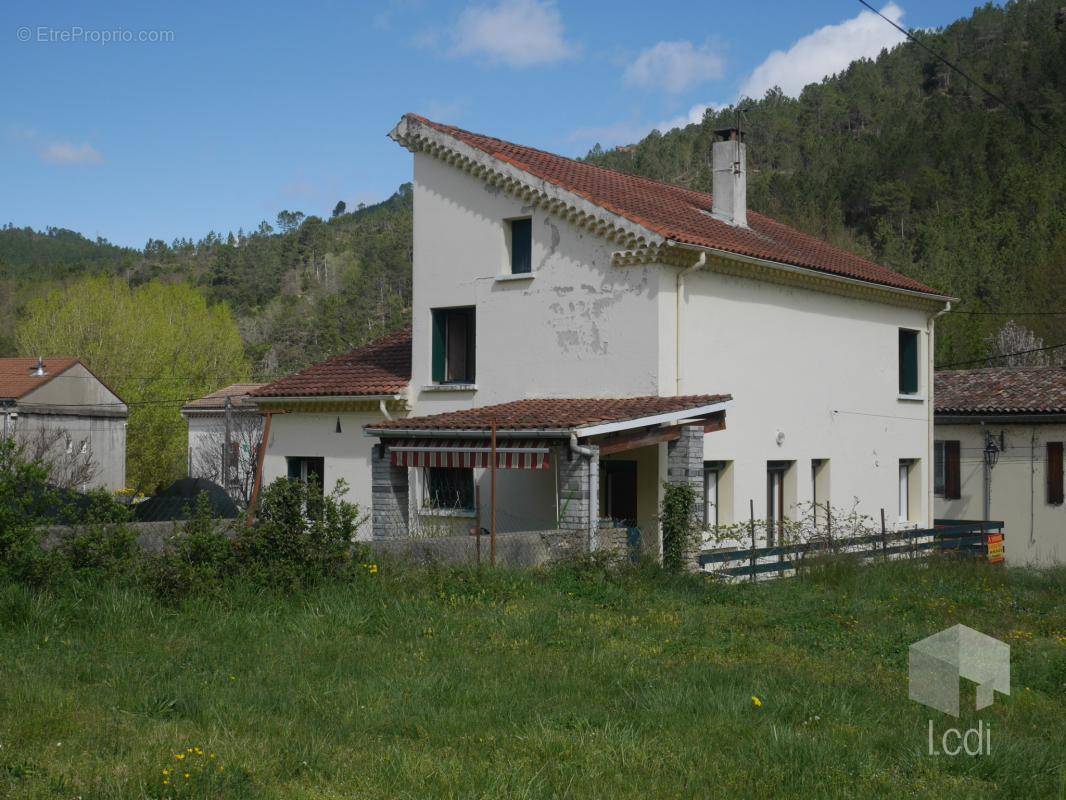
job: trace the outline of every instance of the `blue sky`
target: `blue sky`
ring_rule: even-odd
[[[759,96],[775,82],[790,93],[898,40],[900,35],[853,0],[745,3],[510,0],[257,3],[6,2],[0,10],[0,72],[6,77],[0,113],[0,224],[65,227],[140,248],[149,237],[167,239],[255,227],[284,208],[327,215],[339,198],[350,204],[382,200],[411,176],[410,156],[384,136],[406,111],[568,155],[583,155],[597,140],[606,146],[637,140],[654,127],[668,127],[699,116],[704,106],[729,104],[743,91]],[[909,27],[937,27],[971,13],[973,0],[897,0],[880,8]]]

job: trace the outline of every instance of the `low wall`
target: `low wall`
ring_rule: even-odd
[[[496,565],[512,567],[534,567],[574,557],[586,551],[587,545],[585,532],[572,530],[548,530],[543,531],[499,533],[496,538]],[[490,560],[490,536],[458,535],[426,538],[396,538],[371,541],[369,545],[375,553],[399,558],[417,564],[475,564],[478,560],[478,541],[480,537],[480,562],[487,565]]]
[[[167,543],[175,534],[179,533],[184,522],[166,521],[156,522],[128,522],[123,525],[137,533],[137,544],[143,552],[155,555],[162,553]],[[66,540],[86,530],[86,526],[49,526],[38,529],[42,532],[41,545],[45,550],[51,550]],[[237,524],[232,520],[221,520],[219,524]]]

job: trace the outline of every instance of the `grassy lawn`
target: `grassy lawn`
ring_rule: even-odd
[[[168,606],[140,589],[81,585],[38,595],[18,585],[0,585],[0,796],[24,798],[659,797],[1066,797],[1066,572],[1028,573],[972,565],[895,563],[752,586],[721,586],[703,578],[667,578],[654,571],[613,574],[573,567],[545,573],[418,571],[393,568],[289,598],[232,586],[214,597]],[[957,621],[1008,641],[1012,648],[1012,694],[975,715],[973,685],[965,689],[959,722],[907,700],[907,647]],[[942,727],[992,724],[992,755],[979,758],[926,755],[928,719]]]

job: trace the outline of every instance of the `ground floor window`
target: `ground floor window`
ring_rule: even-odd
[[[913,522],[917,511],[916,505],[912,501],[912,485],[917,463],[917,459],[900,459],[898,466],[898,516],[900,522]]]
[[[779,540],[783,531],[783,525],[785,517],[785,480],[793,462],[786,461],[769,461],[767,465],[767,546],[773,546],[775,541]]]
[[[725,462],[715,461],[706,461],[704,465],[704,524],[708,527],[715,527],[725,521],[721,513],[723,486],[723,475],[726,466]]]
[[[439,510],[474,511],[475,507],[473,469],[467,468],[428,467],[424,469],[422,482],[423,508]]]
[[[324,457],[286,457],[288,479],[299,481],[303,483],[314,483],[321,493],[324,486]]]
[[[830,502],[829,469],[829,459],[811,459],[812,510],[814,523],[817,529],[829,525]]]

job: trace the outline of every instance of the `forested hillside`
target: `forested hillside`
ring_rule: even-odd
[[[1012,319],[1033,333],[1012,328],[1008,341],[1066,343],[1066,19],[1057,0],[1027,0],[1000,7],[989,5],[942,31],[917,35],[1012,105],[1007,109],[911,42],[806,89],[797,100],[776,92],[742,103],[749,145],[749,200],[751,207],[859,252],[962,298],[955,312],[940,321],[937,360],[940,365],[987,356],[992,335]],[[47,289],[87,272],[121,276],[134,286],[154,280],[191,282],[212,302],[227,302],[238,321],[254,378],[267,379],[357,345],[405,321],[410,302],[412,191],[406,184],[386,202],[347,213],[340,203],[330,220],[285,210],[253,232],[211,233],[199,240],[149,241],[141,252],[54,228],[42,233],[10,227],[0,230],[0,353],[14,351],[13,325],[27,302]],[[701,124],[651,135],[635,145],[588,153],[591,161],[620,170],[704,189],[710,188],[709,155],[713,129],[734,123],[734,108],[708,113]]]
[[[237,317],[255,378],[267,379],[298,369],[313,361],[355,347],[405,322],[409,307],[411,263],[411,186],[406,183],[387,201],[347,213],[340,203],[329,221],[290,210],[279,213],[273,226],[264,221],[256,231],[223,235],[212,232],[199,240],[148,241],[143,251],[117,247],[103,240],[91,241],[71,231],[52,229],[41,233],[9,226],[0,231],[0,335],[1,354],[11,354],[17,349],[11,332],[31,300],[71,278],[91,273],[119,276],[135,287],[153,281],[188,282],[199,288],[211,303],[225,302]]]
[[[1050,344],[1066,343],[1066,14],[1060,12],[1061,0],[1033,0],[981,8],[969,19],[918,37],[1013,106],[1013,113],[911,42],[870,61],[855,62],[841,75],[807,87],[797,100],[772,91],[764,99],[742,101],[744,125],[748,132],[749,206],[863,254],[961,298],[957,312],[939,322],[938,364],[983,357],[988,353],[987,337],[1013,317]],[[710,145],[713,129],[734,124],[734,108],[707,114],[701,124],[649,136],[634,146],[589,153],[589,159],[610,168],[710,190]]]

